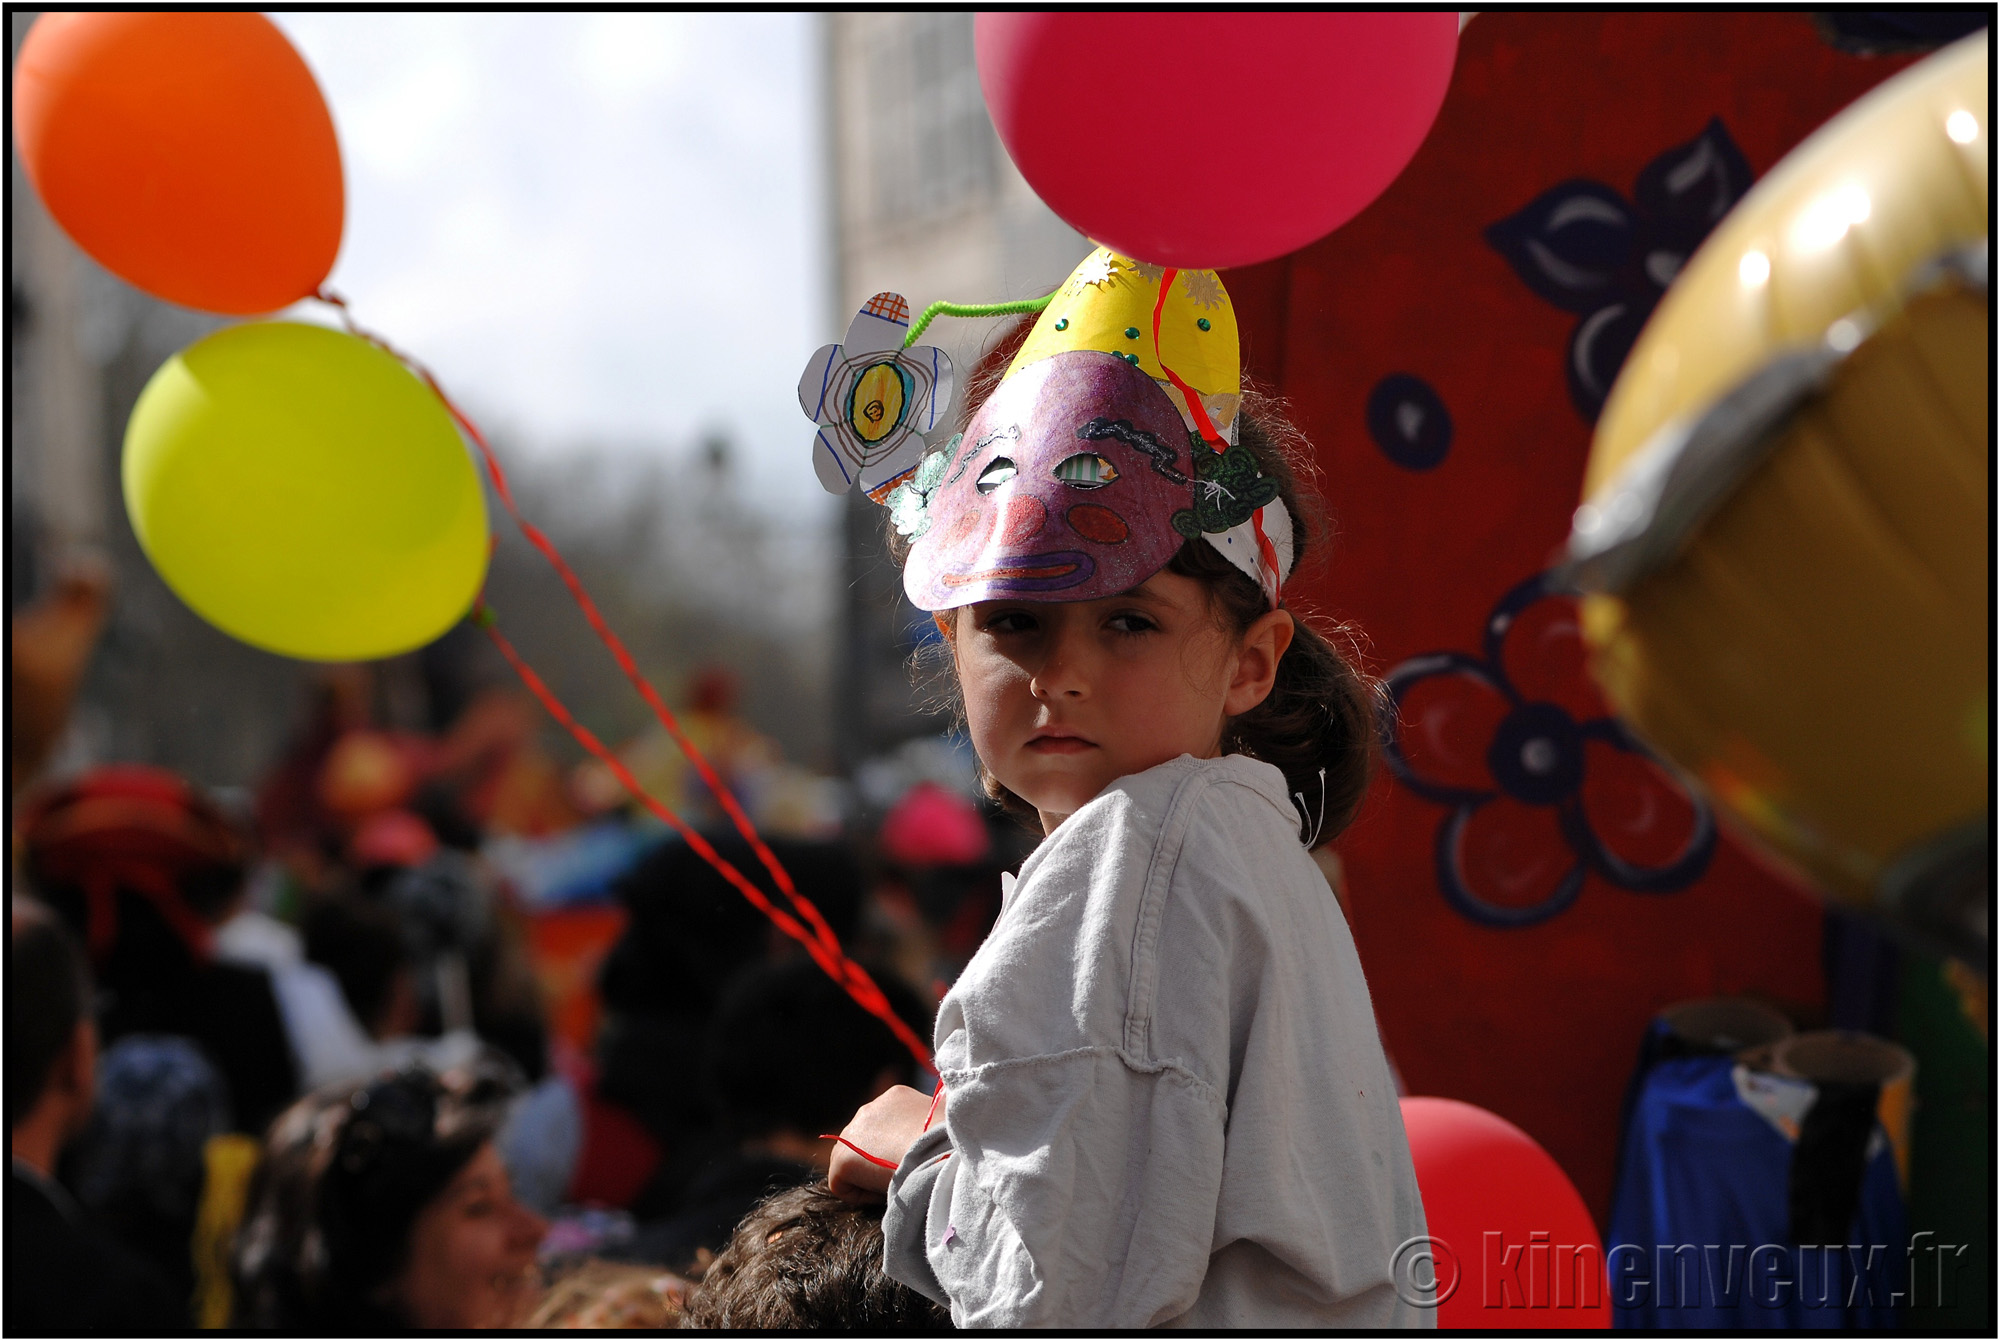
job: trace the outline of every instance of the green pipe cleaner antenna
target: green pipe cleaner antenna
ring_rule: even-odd
[[[942,315],[961,318],[977,318],[1025,313],[1040,312],[1049,305],[1058,290],[1038,298],[986,304],[963,304],[940,300],[929,305],[914,324],[903,342],[903,347],[908,348],[915,344],[936,317]]]

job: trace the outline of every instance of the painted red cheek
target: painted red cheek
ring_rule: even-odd
[[[1116,544],[1128,539],[1129,526],[1119,514],[1101,505],[1084,503],[1072,506],[1065,515],[1068,525],[1085,539],[1100,544]]]
[[[1031,496],[1017,496],[1008,501],[1002,513],[999,529],[1001,542],[1010,547],[1024,543],[1042,530],[1046,520],[1046,508],[1040,500]]]
[[[941,538],[944,546],[949,549],[957,549],[971,541],[991,523],[991,514],[985,507],[970,507],[958,515]]]

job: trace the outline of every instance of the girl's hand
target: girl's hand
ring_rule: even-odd
[[[941,1120],[942,1104],[938,1106],[938,1118],[932,1118],[933,1098],[908,1086],[895,1086],[860,1108],[840,1134],[845,1141],[881,1160],[897,1163],[925,1130],[927,1121]],[[828,1186],[836,1195],[852,1202],[883,1202],[895,1169],[871,1162],[845,1143],[836,1144],[829,1167]]]

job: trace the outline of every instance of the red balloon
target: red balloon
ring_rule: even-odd
[[[1284,255],[1334,230],[1379,196],[1415,154],[1442,104],[1456,57],[1457,12],[979,12],[975,22],[976,61],[991,118],[1017,167],[1051,209],[1087,237],[1138,260],[1183,268],[1238,267]]]
[[[1612,1317],[1602,1244],[1587,1208],[1562,1168],[1524,1131],[1489,1111],[1459,1101],[1428,1097],[1403,1098],[1402,1112],[1431,1239],[1429,1269],[1416,1262],[1423,1250],[1410,1248],[1396,1266],[1405,1279],[1414,1271],[1420,1286],[1435,1271],[1441,1329],[1501,1329],[1610,1328]]]

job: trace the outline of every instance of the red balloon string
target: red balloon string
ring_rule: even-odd
[[[939,1103],[945,1098],[945,1089],[941,1081],[935,1091],[924,1123],[921,1130],[927,1132],[935,1119]]]
[[[315,296],[338,310],[349,333],[373,343],[409,367],[439,399],[458,426],[476,445],[505,509],[526,538],[554,568],[602,642],[706,784],[783,893],[811,929],[776,906],[701,836],[640,785],[623,762],[575,719],[499,631],[482,595],[473,614],[534,697],[587,751],[606,765],[634,798],[683,837],[688,844],[783,932],[803,945],[815,962],[863,1008],[883,1021],[926,1070],[933,1070],[929,1049],[896,1013],[870,975],[846,954],[816,905],[800,892],[731,793],[661,699],[554,544],[520,512],[497,457],[480,429],[448,396],[428,367],[353,321],[347,301],[323,286]]]
[[[1226,442],[1215,428],[1197,394],[1164,360],[1160,352],[1160,330],[1164,306],[1172,283],[1179,273],[1177,268],[1168,268],[1162,274],[1159,292],[1152,317],[1152,332],[1155,357],[1173,386],[1180,392],[1204,440],[1219,454],[1226,449]],[[1265,534],[1260,508],[1251,518],[1262,567],[1269,576],[1264,583],[1267,596],[1275,609],[1279,603],[1283,574],[1280,570],[1274,547]]]
[[[820,1139],[830,1139],[844,1145],[869,1162],[879,1167],[894,1170],[900,1166],[895,1162],[887,1160],[867,1152],[850,1140],[837,1134],[821,1134]]]

